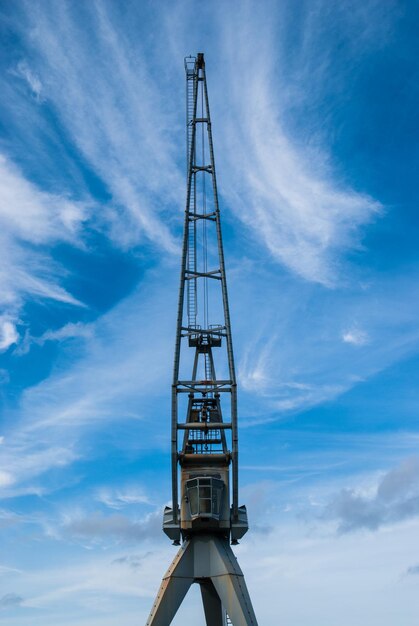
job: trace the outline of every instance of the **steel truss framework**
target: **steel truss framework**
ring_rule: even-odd
[[[238,468],[237,391],[218,197],[204,55],[200,53],[195,57],[186,57],[187,188],[172,391],[171,445],[172,479],[172,505],[164,510],[163,531],[177,544],[184,542],[164,577],[146,626],[169,626],[192,582],[200,585],[207,626],[258,626],[242,572],[229,544],[238,542],[248,529],[246,507],[238,505]],[[191,374],[185,378],[181,361],[185,353],[193,355],[190,360]],[[215,355],[224,370],[222,377],[217,378]],[[209,324],[214,310],[218,316],[217,323]],[[178,478],[179,467],[181,482],[180,500]],[[228,420],[223,420],[223,410],[228,413]]]
[[[231,394],[231,419],[221,427],[232,431],[232,492],[233,512],[237,517],[238,509],[238,448],[237,425],[237,392],[223,248],[209,104],[204,59],[203,54],[185,59],[187,101],[186,105],[187,147],[187,193],[183,240],[175,351],[172,393],[172,507],[175,523],[178,506],[178,431],[184,427],[178,420],[178,395],[184,393],[198,395],[206,398],[223,393]],[[205,283],[209,280],[216,280],[220,283],[225,324],[209,326],[208,322],[204,327],[197,324],[198,314],[198,281],[204,282],[203,292],[206,293]],[[218,253],[218,268],[198,267],[197,233],[200,222],[206,231],[206,223],[215,227]],[[189,346],[195,348],[195,356],[191,380],[180,380],[179,375],[182,339],[188,339]],[[214,366],[213,347],[220,347],[222,338],[226,340],[229,379],[217,379]],[[198,162],[197,143],[198,127],[206,128],[209,162]],[[198,206],[199,176],[204,184],[208,174],[211,179],[203,194],[203,206]],[[197,380],[198,364],[203,357],[205,362],[205,380]],[[206,193],[209,186],[212,193],[211,212],[206,211]],[[200,98],[202,103],[200,114],[197,113]],[[183,324],[186,316],[187,324]]]

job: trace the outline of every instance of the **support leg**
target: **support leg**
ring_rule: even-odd
[[[194,581],[193,570],[193,555],[187,541],[178,552],[163,579],[156,599],[145,626],[169,626],[171,623],[185,596],[191,585]]]
[[[145,626],[170,626],[173,619],[189,588],[193,582],[198,582],[201,586],[201,591],[203,600],[207,626],[223,626],[223,606],[227,612],[234,626],[258,626],[242,571],[229,544],[228,539],[213,535],[197,535],[185,541],[165,575],[154,605],[147,622]]]
[[[169,626],[173,619],[183,600],[193,581],[192,579],[173,578],[163,580],[154,605],[145,626]]]
[[[215,588],[223,605],[225,608],[234,626],[257,626],[257,622],[246,585],[243,576],[238,576],[230,574],[223,576],[219,576],[212,579]]]
[[[234,626],[257,626],[257,621],[242,571],[228,541],[213,537],[210,543],[209,551],[211,555],[210,576],[216,591]]]
[[[207,579],[203,581],[199,581],[200,585],[206,621],[207,626],[223,626],[223,611],[221,602],[219,597],[211,580]]]

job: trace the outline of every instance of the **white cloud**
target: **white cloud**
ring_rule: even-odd
[[[235,267],[229,284],[238,379],[243,399],[240,403],[242,424],[253,424],[259,420],[270,421],[281,419],[287,413],[300,411],[334,399],[398,361],[417,353],[419,342],[419,328],[415,303],[419,296],[417,274],[378,278],[366,288],[362,286],[348,287],[344,296],[341,290],[323,290],[312,284],[296,282],[289,277],[279,276],[271,264],[261,267],[255,262],[247,261],[242,268]],[[396,310],[393,305],[395,300],[399,303]]]
[[[91,325],[79,323],[68,323],[62,327],[55,330],[48,330],[40,337],[36,340],[42,343],[46,341],[59,341],[67,339],[80,337],[87,338],[91,338],[93,330]]]
[[[63,270],[54,263],[49,254],[48,246],[64,241],[76,244],[79,229],[88,214],[84,204],[71,201],[67,198],[42,191],[35,185],[26,179],[15,165],[10,162],[4,155],[0,155],[0,259],[1,263],[0,276],[0,301],[12,317],[17,313],[26,297],[46,298],[75,305],[82,304],[59,285],[59,277]],[[9,325],[9,339],[14,338]]]
[[[175,250],[168,213],[160,206],[163,197],[175,205],[184,192],[168,132],[174,118],[165,113],[154,78],[157,69],[141,60],[141,53],[109,17],[113,4],[98,3],[84,7],[88,15],[95,18],[95,32],[92,38],[71,19],[71,3],[63,3],[34,6],[32,40],[42,53],[40,93],[53,103],[61,123],[78,142],[78,150],[110,189],[116,206],[104,210],[113,238],[121,245],[136,245],[141,233],[165,251]],[[346,249],[359,244],[362,229],[380,208],[377,202],[337,182],[321,149],[310,149],[287,136],[281,110],[271,114],[281,99],[271,92],[273,46],[264,48],[260,32],[268,39],[269,29],[248,14],[243,27],[243,6],[234,19],[235,32],[230,33],[231,51],[215,40],[224,62],[217,78],[228,81],[228,89],[220,89],[225,100],[236,103],[228,114],[235,120],[225,137],[234,139],[219,163],[230,163],[230,170],[221,167],[219,179],[232,184],[231,196],[238,214],[279,262],[307,280],[329,285],[336,284],[339,261]],[[157,286],[164,296],[159,297],[149,288],[168,268],[159,268],[140,292],[92,326],[70,324],[36,338],[40,343],[84,336],[88,350],[64,352],[49,379],[26,391],[5,439],[5,470],[22,491],[7,491],[6,496],[39,488],[36,479],[56,468],[69,466],[83,454],[81,438],[113,420],[141,418],[166,384],[162,371],[172,348],[172,292],[163,281]],[[387,624],[415,600],[416,590],[402,594],[393,584],[399,573],[411,566],[411,547],[417,536],[417,525],[386,526],[379,533],[335,538],[322,527],[317,533],[295,524],[284,530],[278,523],[268,538],[251,532],[238,550],[260,621],[272,626],[279,622],[335,624],[337,614],[342,626],[365,622]],[[255,395],[261,414],[269,409],[275,420],[281,412],[309,407],[335,396],[351,386],[360,374],[367,376],[409,350],[416,340],[412,324],[363,362],[341,359],[342,327],[352,330],[335,301],[316,311],[310,294],[293,293],[294,307],[282,303],[277,282],[272,285],[277,297],[260,281],[259,295],[246,310],[241,346],[257,328],[256,309],[268,309],[268,327],[239,362],[239,373],[248,398]],[[109,553],[69,566],[67,545],[61,564],[22,574],[25,605],[39,620],[39,608],[46,608],[41,623],[83,626],[144,623],[162,575],[174,552],[168,546],[141,560]],[[38,214],[22,204],[22,221],[6,215],[11,234],[5,243],[16,283],[9,281],[11,305],[27,294],[38,297],[72,298],[60,290],[60,268],[51,268],[46,248],[40,258],[30,247],[61,241],[78,242],[80,226],[88,213],[84,206],[50,194],[41,195],[32,184],[26,197],[41,200]],[[62,522],[60,540],[80,542],[91,550],[106,550],[116,541],[140,542],[154,540],[161,531],[161,511],[147,525],[121,514],[69,514]],[[142,490],[120,489],[98,491],[99,502],[116,510],[145,502]],[[196,623],[203,617],[200,602],[195,602],[188,619],[181,611],[174,624]],[[157,446],[156,436],[166,443],[166,434],[154,430],[134,445]],[[356,499],[367,509],[376,495],[362,490],[351,495]],[[399,493],[399,473],[385,484],[384,492]],[[51,554],[56,564],[60,559],[57,534]],[[80,618],[86,608],[102,617]],[[30,615],[26,612],[17,624],[26,626]],[[413,626],[416,616],[408,615],[404,626]],[[348,605],[348,587],[358,599]],[[257,284],[259,271],[244,279]],[[221,136],[225,124],[214,117]],[[411,317],[399,315],[400,328]],[[269,324],[278,330],[273,338],[269,333]],[[313,168],[307,154],[320,162]],[[222,143],[216,146],[217,155],[223,155]],[[271,598],[281,599],[273,610]],[[283,319],[294,321],[284,328]],[[301,603],[302,588],[307,602]]]
[[[132,487],[128,487],[117,489],[113,489],[105,487],[98,490],[96,494],[96,500],[110,508],[115,509],[120,509],[130,505],[141,504],[150,504],[150,499],[144,491],[137,486]]]
[[[256,391],[260,394],[266,393],[271,389],[274,384],[274,372],[272,366],[275,357],[274,352],[279,338],[275,334],[267,339],[261,334],[263,336],[255,337],[250,341],[248,341],[239,364],[238,372],[238,376],[240,383],[244,390],[249,392]]]
[[[391,524],[411,518],[419,517],[419,457],[413,457],[404,461],[397,467],[385,473],[374,487],[367,492],[348,488],[343,489],[331,499],[326,509],[326,515],[338,521],[340,532],[347,532],[365,528],[376,531],[380,526]]]
[[[43,191],[24,177],[19,169],[4,155],[0,155],[0,220],[3,228],[20,241],[36,244],[49,243],[63,240],[73,242],[74,238],[87,216],[87,208],[84,204],[72,201],[68,198]]]
[[[314,10],[296,12],[279,3],[269,2],[257,6],[252,2],[245,2],[238,11],[236,2],[214,9],[208,22],[213,40],[205,39],[210,97],[219,188],[236,218],[248,226],[248,235],[268,249],[272,258],[305,280],[329,286],[341,285],[343,260],[348,250],[359,249],[365,227],[382,213],[382,205],[379,201],[345,183],[342,174],[346,164],[335,162],[325,128],[324,109],[318,112],[317,125],[307,118],[306,111],[314,94],[321,97],[333,83],[333,48],[329,48],[330,39],[323,36],[325,24],[336,19],[336,29],[348,44],[346,64],[350,65],[360,52],[350,45],[355,38],[360,50],[377,44],[377,31],[388,30],[390,17],[374,27],[359,10],[351,14],[353,32],[341,33],[349,20],[342,18],[343,9],[330,10],[327,4],[317,2]],[[189,9],[189,2],[184,2],[166,16],[165,25],[173,59],[185,53],[184,41],[190,41],[189,32],[193,32],[195,16]],[[290,45],[290,31],[298,33]],[[360,31],[364,37],[359,46]]]
[[[33,344],[40,346],[42,346],[49,341],[55,341],[59,342],[77,338],[88,339],[92,337],[94,332],[92,324],[84,324],[80,322],[74,323],[71,322],[55,330],[49,330],[37,337],[31,336],[27,330],[23,339],[14,353],[19,355],[28,353]]]
[[[358,328],[352,328],[342,333],[342,341],[346,343],[352,344],[358,346],[363,346],[369,342],[369,338],[368,334],[364,331]]]
[[[0,316],[0,352],[5,351],[12,345],[17,343],[19,339],[19,335],[16,328],[15,323],[9,318],[5,316]]]
[[[219,136],[222,167],[228,174],[227,181],[220,177],[221,188],[240,219],[244,221],[267,247],[274,258],[305,279],[329,286],[338,283],[341,258],[347,250],[359,247],[363,226],[371,222],[380,212],[381,206],[378,201],[343,184],[333,170],[326,147],[314,144],[315,138],[310,128],[299,129],[302,136],[293,137],[286,122],[286,113],[299,105],[301,97],[298,89],[289,89],[285,51],[278,47],[277,27],[279,22],[285,19],[280,9],[276,9],[269,21],[264,10],[256,15],[250,3],[233,20],[222,16],[224,56],[223,74],[228,82],[229,107],[234,111],[234,115],[225,116]],[[317,26],[307,23],[308,28]]]
[[[355,623],[379,623],[383,626],[394,626],[394,615],[404,615],[404,626],[416,626],[417,614],[405,608],[415,606],[418,586],[413,575],[400,579],[401,574],[412,567],[412,547],[417,539],[418,525],[411,523],[387,528],[376,533],[352,534],[336,537],[327,526],[309,528],[299,520],[285,521],[276,519],[274,529],[268,536],[250,531],[234,551],[242,568],[259,623],[275,626],[279,623],[311,623],[334,626],[338,614],[340,626],[351,626]],[[24,614],[17,626],[25,626],[30,618],[35,624],[40,609],[44,609],[43,626],[59,623],[67,626],[120,623],[122,604],[124,621],[127,626],[145,622],[163,576],[176,552],[169,541],[152,540],[150,536],[135,538],[135,553],[115,549],[108,534],[108,543],[86,551],[72,544],[73,561],[68,558],[68,546],[64,546],[64,562],[57,565],[60,543],[54,538],[54,552],[50,561],[44,562],[41,570],[37,564],[19,574],[19,589],[25,589]],[[188,594],[172,626],[181,626],[186,623],[201,623],[204,619],[201,598],[197,592]],[[357,602],[348,602],[348,587]],[[279,601],[273,606],[271,597],[278,597]],[[301,603],[301,592],[307,601]]]
[[[339,624],[346,626],[365,620],[391,626],[394,622],[393,615],[406,614],[406,623],[411,626],[415,623],[414,611],[406,611],[406,606],[414,606],[414,588],[399,588],[399,575],[410,561],[409,544],[418,528],[415,524],[374,535],[348,535],[338,538],[330,536],[325,528],[305,530],[297,523],[294,531],[287,525],[277,527],[275,532],[270,534],[268,542],[265,537],[244,539],[238,551],[238,558],[245,575],[260,623],[272,625],[283,623],[303,624],[308,622],[330,626],[336,623],[336,616],[339,615]],[[279,593],[281,601],[273,608],[269,599]],[[348,603],[348,588],[357,601]],[[301,603],[302,589],[306,602]]]
[[[75,461],[79,457],[73,448],[73,442],[68,442],[66,446],[59,445],[55,442],[37,442],[29,440],[26,433],[22,432],[17,437],[11,433],[7,440],[3,443],[0,470],[0,489],[3,497],[13,497],[28,494],[34,494],[41,495],[46,489],[38,484],[38,479],[47,471],[66,467]]]
[[[0,471],[0,488],[3,487],[7,487],[13,484],[14,482],[14,477],[8,472],[1,470]]]
[[[234,6],[211,13],[210,27],[221,34],[212,52],[212,72],[209,64],[209,77],[217,73],[217,84],[210,85],[213,114],[218,115],[216,126],[216,152],[221,171],[219,179],[224,194],[237,216],[268,249],[274,258],[305,279],[331,286],[338,282],[340,260],[347,250],[359,247],[363,227],[374,219],[382,208],[378,201],[343,184],[331,165],[327,148],[311,134],[311,128],[304,129],[304,138],[291,136],[285,114],[300,102],[304,79],[302,73],[298,87],[289,88],[284,51],[279,47],[275,31],[277,20],[286,19],[277,6],[256,13],[251,2],[238,13]],[[46,11],[39,5],[27,16],[33,27],[29,44],[37,52],[37,73],[42,77],[43,91],[59,112],[61,120],[86,160],[109,188],[115,207],[106,211],[112,237],[122,245],[135,245],[143,235],[166,251],[175,252],[177,244],[171,231],[174,214],[172,208],[184,197],[183,168],[179,167],[179,141],[183,142],[183,133],[179,131],[179,117],[167,95],[174,85],[159,68],[163,67],[180,80],[180,64],[171,54],[164,64],[159,54],[145,55],[141,44],[128,27],[122,36],[116,25],[119,18],[109,3],[94,3],[86,10],[95,23],[95,29],[86,38],[71,4],[63,3]],[[181,3],[164,22],[159,37],[179,52],[179,30],[192,28],[186,3]],[[319,28],[313,19],[306,24],[310,31],[308,41]],[[177,95],[176,106],[183,106],[183,100]],[[227,93],[230,115],[225,115]],[[222,72],[217,72],[217,63],[222,65]],[[320,82],[328,82],[325,74]]]
[[[4,490],[10,496],[26,491],[39,492],[47,473],[55,467],[69,466],[85,454],[84,437],[114,421],[120,424],[128,420],[135,426],[135,421],[143,420],[152,394],[158,393],[161,400],[162,370],[161,365],[171,350],[172,328],[170,322],[170,308],[175,306],[176,289],[169,294],[164,287],[165,281],[173,279],[177,272],[168,271],[165,280],[156,284],[153,271],[146,275],[139,290],[87,328],[76,325],[68,325],[43,337],[42,341],[82,335],[86,342],[77,349],[72,345],[62,346],[61,354],[65,367],[58,363],[54,373],[47,379],[28,389],[23,393],[3,443],[0,469],[12,473],[15,483]],[[114,507],[147,499],[138,487],[134,490],[127,486],[101,494]],[[139,447],[152,445],[160,448],[162,441],[150,440],[144,437],[134,443]],[[169,390],[170,367],[164,373],[164,380]],[[159,334],[155,334],[156,323],[159,327]],[[72,357],[70,365],[67,359],[69,353]],[[147,294],[147,305],[143,295]]]
[[[184,195],[184,176],[177,166],[177,149],[172,140],[174,124],[173,116],[142,50],[139,37],[132,40],[122,37],[115,24],[112,6],[105,3],[92,3],[84,8],[95,24],[86,39],[85,24],[79,20],[79,13],[71,3],[64,2],[57,5],[31,7],[27,17],[31,25],[29,46],[35,50],[38,62],[37,69],[43,84],[43,93],[59,112],[60,120],[76,144],[81,154],[112,195],[113,207],[102,214],[113,239],[123,246],[136,246],[146,238],[168,253],[178,252],[178,245],[170,230],[170,223],[173,218],[173,208]]]
[[[29,66],[28,62],[25,59],[19,62],[14,70],[11,70],[11,72],[25,80],[31,91],[33,95],[38,102],[42,102],[41,92],[42,94],[42,84],[38,76],[33,72]]]

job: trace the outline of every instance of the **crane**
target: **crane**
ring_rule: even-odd
[[[238,504],[238,481],[237,385],[236,380],[215,164],[204,54],[185,57],[186,87],[186,108],[187,184],[172,388],[171,441],[172,501],[164,510],[163,531],[180,548],[164,577],[145,626],[169,626],[192,583],[200,585],[207,626],[258,626],[243,574],[229,543],[235,546],[248,530],[247,507]]]

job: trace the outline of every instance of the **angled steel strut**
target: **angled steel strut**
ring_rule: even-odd
[[[186,83],[187,187],[172,390],[171,454],[172,458],[172,505],[164,510],[163,530],[180,549],[164,577],[146,626],[169,626],[192,583],[200,584],[207,626],[258,626],[243,575],[231,548],[248,530],[246,507],[238,505],[238,467],[237,392],[215,166],[204,54],[185,58]],[[180,468],[180,495],[178,480]]]

